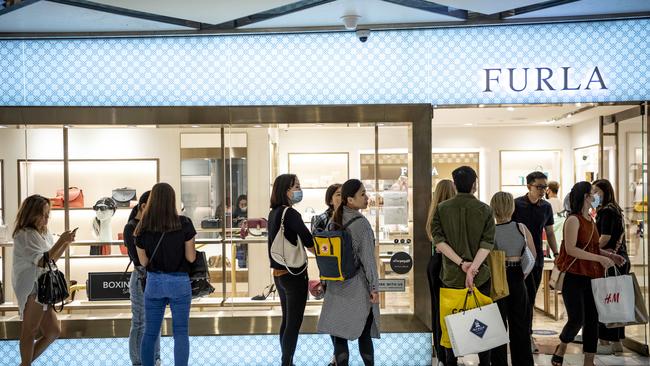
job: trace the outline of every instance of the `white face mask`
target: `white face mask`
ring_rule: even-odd
[[[591,203],[592,208],[596,209],[597,208],[601,205],[602,200],[599,194],[594,194],[593,197],[593,199]]]

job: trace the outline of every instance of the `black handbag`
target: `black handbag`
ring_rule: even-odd
[[[204,229],[220,228],[221,226],[221,221],[223,221],[219,218],[206,218],[201,221],[201,228]]]
[[[47,266],[47,271],[38,278],[37,287],[37,297],[40,304],[48,305],[52,306],[55,312],[61,312],[63,309],[64,301],[69,295],[68,286],[64,274],[59,271],[54,261],[49,258],[49,253],[45,252],[43,256],[43,264]],[[61,303],[60,308],[57,310],[56,304],[60,302]]]
[[[196,251],[196,258],[194,262],[190,264],[190,276],[192,292],[192,298],[204,297],[216,291],[209,281],[209,272],[207,258],[205,252],[201,251]]]
[[[130,202],[137,199],[136,190],[131,188],[123,187],[125,188],[121,188],[113,189],[112,193],[112,197],[116,202],[118,207],[130,207]]]

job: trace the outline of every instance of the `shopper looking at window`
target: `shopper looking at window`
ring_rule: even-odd
[[[456,189],[452,180],[444,179],[436,184],[429,210],[426,229],[427,235],[432,244],[432,254],[428,264],[427,269],[430,290],[432,310],[432,326],[436,356],[439,361],[442,362],[446,361],[445,350],[440,344],[441,333],[440,322],[440,308],[439,310],[440,298],[439,296],[441,284],[440,277],[442,266],[442,254],[434,249],[433,240],[432,227],[433,217],[438,205],[443,202],[456,196]]]
[[[137,205],[132,210],[123,231],[125,245],[128,251],[129,258],[133,263],[133,270],[131,273],[129,284],[129,290],[132,316],[129,337],[129,351],[132,365],[137,366],[142,365],[140,354],[145,325],[144,289],[142,286],[146,277],[146,269],[141,264],[138,257],[135,242],[134,232],[141,218],[146,206],[151,191],[146,191],[141,195]],[[157,365],[160,364],[160,338],[157,338],[155,345],[154,359]]]
[[[452,198],[439,204],[434,214],[432,222],[432,233],[435,249],[443,253],[442,269],[440,277],[442,283],[441,287],[461,289],[466,288],[472,289],[476,286],[482,294],[490,295],[490,272],[488,266],[484,262],[494,245],[495,223],[491,208],[477,199],[474,195],[477,188],[477,174],[471,167],[462,166],[452,172],[453,181],[458,193]],[[445,349],[446,366],[453,366],[457,365],[456,359],[451,349]],[[479,364],[485,366],[490,365],[490,351],[486,351],[479,354]]]
[[[567,345],[573,341],[578,332],[582,328],[584,360],[584,366],[593,366],[598,340],[598,315],[592,292],[591,279],[602,277],[605,270],[613,266],[617,262],[622,263],[623,258],[614,254],[606,252],[601,252],[599,244],[599,234],[590,214],[591,208],[596,206],[596,199],[592,193],[592,185],[587,182],[579,182],[573,186],[570,195],[570,215],[565,222],[563,244],[556,262],[559,269],[566,272],[562,289],[562,296],[566,309],[568,319],[559,337],[561,342],[556,348],[551,361],[554,366],[562,365]]]
[[[608,180],[602,179],[594,182],[592,189],[597,206],[596,225],[600,235],[599,242],[601,249],[619,255],[626,260],[624,264],[608,268],[608,276],[616,276],[616,270],[621,274],[628,274],[630,271],[630,266],[626,243],[623,211],[616,201],[614,189]],[[599,335],[600,343],[597,349],[597,354],[611,354],[624,351],[620,340],[625,339],[625,328],[607,328],[603,323],[599,323]]]
[[[515,206],[513,196],[506,192],[497,192],[492,198],[490,203],[496,220],[495,241],[495,250],[505,251],[506,259],[506,276],[510,295],[497,301],[498,306],[505,325],[509,329],[511,358],[511,365],[530,366],[534,365],[527,320],[528,316],[528,300],[521,261],[521,257],[526,245],[534,255],[536,253],[532,237],[525,225],[511,221]],[[507,353],[507,344],[492,350],[491,359],[491,366],[508,366]]]
[[[331,335],[334,346],[335,357],[337,366],[347,366],[349,362],[348,340],[359,340],[359,350],[365,366],[374,365],[374,349],[372,338],[380,338],[379,324],[380,320],[377,265],[374,254],[375,242],[374,232],[369,222],[359,211],[367,208],[369,199],[362,182],[356,179],[352,179],[345,182],[341,188],[341,203],[334,213],[332,221],[342,227],[352,220],[347,229],[352,237],[352,245],[359,268],[354,276],[344,281],[328,281],[318,326],[318,332]]]
[[[189,357],[189,331],[188,326],[192,292],[189,277],[190,264],[196,260],[196,253],[194,240],[196,232],[191,219],[177,214],[175,192],[168,183],[157,183],[153,187],[140,221],[135,230],[137,253],[140,264],[146,268],[147,272],[144,294],[145,318],[145,328],[142,342],[141,359],[143,366],[154,366],[155,348],[167,305],[171,307],[174,342],[174,366],[187,366]]]
[[[325,198],[325,202],[328,207],[326,211],[319,215],[313,216],[311,223],[311,230],[313,234],[317,230],[325,230],[335,211],[341,203],[341,189],[342,185],[337,183],[329,186],[326,191]]]
[[[541,282],[543,270],[544,260],[542,232],[546,232],[547,241],[554,255],[558,253],[556,240],[553,228],[554,222],[554,216],[553,209],[550,203],[542,199],[549,187],[547,183],[547,177],[543,172],[536,171],[531,173],[526,177],[528,192],[527,194],[515,200],[515,210],[511,220],[524,224],[530,232],[534,240],[536,251],[536,264],[531,273],[526,279],[526,285],[529,301],[529,306],[528,323],[531,340],[531,347],[533,352],[539,352],[532,335],[532,326],[533,320],[535,299]]]
[[[14,242],[12,283],[21,320],[21,330],[19,344],[21,361],[20,366],[29,366],[37,358],[59,337],[60,327],[56,314],[51,306],[45,307],[37,301],[37,280],[47,267],[43,259],[45,251],[51,260],[56,261],[75,239],[76,230],[63,232],[55,244],[52,235],[47,228],[50,211],[50,203],[48,199],[39,195],[32,195],[25,199],[20,206],[16,219],[15,228],[12,235]]]
[[[282,320],[280,330],[280,342],[282,350],[282,366],[291,366],[297,343],[299,332],[302,322],[308,294],[308,287],[307,264],[299,268],[287,268],[273,259],[271,255],[271,247],[275,238],[279,233],[284,212],[284,236],[292,245],[298,245],[298,238],[306,248],[313,250],[313,239],[300,214],[292,206],[302,201],[302,192],[298,177],[293,174],[282,174],[275,179],[270,200],[270,206],[271,210],[268,217],[268,241],[269,257],[275,285],[279,293],[282,312]]]

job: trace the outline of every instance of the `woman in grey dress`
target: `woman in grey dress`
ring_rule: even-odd
[[[371,338],[380,338],[379,325],[380,321],[377,265],[374,254],[374,234],[369,222],[358,210],[367,208],[368,200],[365,189],[361,181],[354,179],[345,182],[341,189],[342,203],[335,212],[332,220],[341,226],[356,217],[361,218],[351,223],[348,229],[351,235],[353,247],[359,265],[359,269],[355,276],[344,281],[328,281],[323,305],[318,325],[318,332],[332,335],[337,366],[347,366],[349,359],[348,340],[354,340],[359,339],[359,350],[365,366],[374,365],[374,350]]]

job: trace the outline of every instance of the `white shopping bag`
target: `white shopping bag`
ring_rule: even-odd
[[[489,350],[510,342],[496,302],[484,306],[446,316],[445,321],[454,353],[457,356],[462,356],[470,354],[475,354]]]
[[[591,279],[592,290],[599,317],[599,322],[604,323],[622,323],[635,321],[635,296],[633,280],[629,274],[595,279]]]

